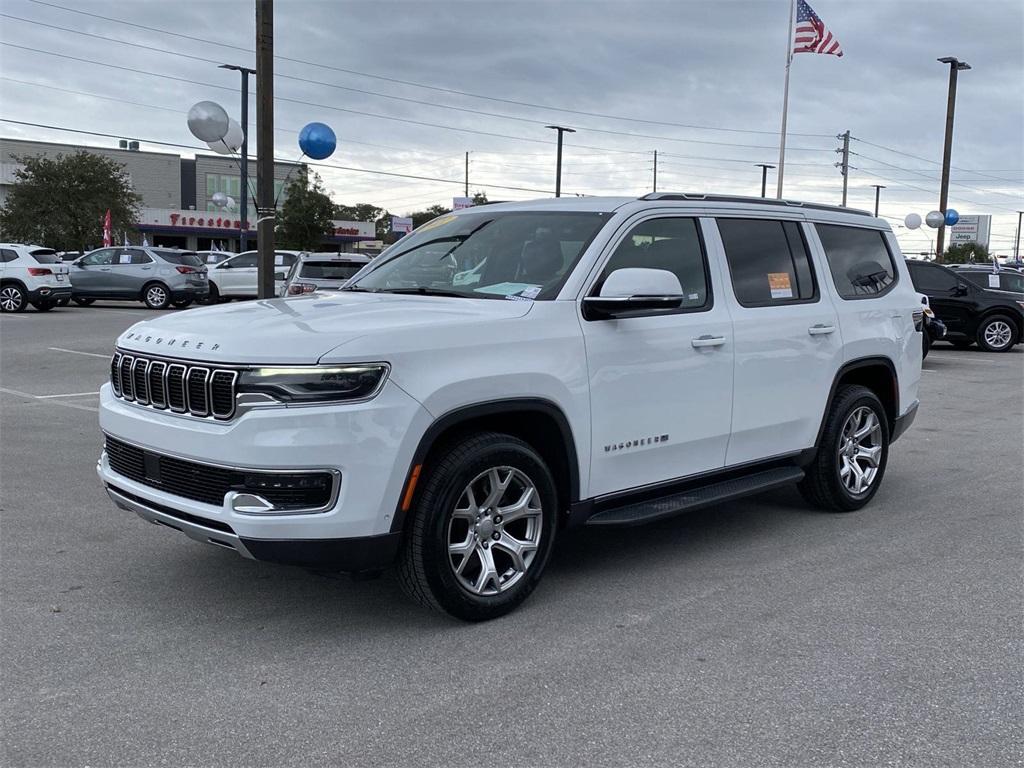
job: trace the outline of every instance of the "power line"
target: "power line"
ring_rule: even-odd
[[[466,97],[518,106],[621,121],[661,126],[736,133],[747,133],[776,136],[775,131],[708,126],[653,120],[551,106],[480,94],[450,88],[368,73],[291,57],[275,55],[275,59],[339,72],[351,75]],[[240,51],[253,55],[252,49],[128,21],[40,0],[29,0],[35,4],[54,8],[136,28],[189,40],[207,45],[213,45]],[[821,138],[832,138],[830,134],[790,133],[794,136]]]
[[[536,125],[544,125],[544,121],[535,119],[443,104],[356,88],[323,81],[275,72],[275,78],[288,80],[417,105],[456,111],[469,114]],[[219,65],[220,61],[179,51],[163,49],[75,29],[29,19],[1,12],[0,17],[70,33],[141,49],[151,53],[166,54],[213,65]],[[600,128],[592,126],[576,125],[578,129],[594,133],[664,141],[757,149],[772,149],[772,146],[742,144],[731,142],[682,138]],[[828,152],[830,149],[805,147],[789,147],[793,151]],[[36,48],[41,53],[55,53]]]
[[[858,153],[851,153],[853,154],[881,164],[890,168],[907,172],[924,178],[931,181],[937,181],[924,173],[918,172],[912,169],[909,169],[887,163],[879,159]],[[1020,196],[1011,195],[995,191],[990,191],[981,189],[957,182],[950,182],[951,185],[963,187],[982,194],[993,195],[998,195],[1011,198],[1019,201]]]
[[[862,139],[855,137],[850,137],[855,140],[867,145],[924,162],[934,165],[942,166],[940,162],[908,153]],[[981,171],[961,168],[951,165],[950,168],[962,172],[973,173],[977,175],[987,176],[990,178],[1002,181],[1008,180],[995,176],[991,176]]]
[[[463,184],[462,179],[445,179],[434,177],[338,165],[319,161],[304,160],[301,164],[337,170],[427,181],[459,185]],[[123,133],[115,134],[77,129],[0,117],[0,122],[32,127],[107,138],[121,139],[126,137]],[[534,192],[552,195],[553,190],[486,183],[475,181],[473,186],[517,191]],[[210,148],[162,141],[131,135],[131,139],[154,145],[193,150],[206,151]],[[275,157],[275,161],[295,165],[293,160]]]

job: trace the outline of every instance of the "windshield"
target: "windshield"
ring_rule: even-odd
[[[333,261],[313,262],[307,261],[302,263],[299,273],[300,277],[312,279],[329,279],[346,280],[356,274],[366,264],[362,263]]]
[[[169,263],[193,266],[202,266],[203,262],[195,252],[159,249],[153,249],[153,252]]]
[[[611,214],[594,212],[500,212],[482,210],[460,215],[446,215],[428,222],[393,246],[370,265],[369,271],[345,289],[385,292],[434,293],[472,298],[549,300],[554,298],[581,255]]]

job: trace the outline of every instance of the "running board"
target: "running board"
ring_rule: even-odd
[[[643,502],[637,502],[597,512],[586,520],[586,525],[631,526],[640,525],[672,516],[682,512],[720,503],[795,483],[803,479],[805,472],[797,466],[787,466],[757,472],[742,477],[714,482]]]

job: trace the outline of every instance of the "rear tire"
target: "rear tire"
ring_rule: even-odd
[[[0,286],[0,311],[5,313],[9,312],[14,313],[23,311],[27,304],[25,291],[21,286],[15,283],[8,283]]]
[[[87,307],[91,305],[95,302],[95,299],[91,298],[73,296],[72,299],[76,304],[82,307]]]
[[[806,475],[799,485],[799,490],[807,501],[822,510],[834,512],[849,512],[862,508],[872,499],[882,481],[887,463],[889,440],[888,420],[880,400],[871,390],[858,384],[842,388],[837,394],[830,408],[817,454],[806,470]]]
[[[143,287],[142,298],[147,307],[154,310],[162,310],[167,308],[170,304],[170,292],[162,283],[150,283]]]
[[[1012,349],[1017,342],[1019,333],[1013,321],[1005,315],[993,315],[984,319],[979,325],[976,336],[979,348],[988,352],[1006,352]]]
[[[420,604],[468,621],[484,621],[507,614],[524,601],[538,584],[554,544],[558,503],[553,477],[541,457],[529,444],[508,434],[487,432],[467,437],[444,448],[430,463],[420,483],[397,567],[403,589]]]

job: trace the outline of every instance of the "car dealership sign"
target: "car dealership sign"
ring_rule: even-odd
[[[988,248],[991,229],[991,215],[961,215],[957,223],[950,228],[950,245],[957,245],[973,242]]]
[[[241,220],[228,213],[207,212],[190,210],[144,208],[138,224],[141,228],[165,230],[171,232],[176,230],[192,232],[196,230],[239,230],[242,226]],[[376,238],[375,223],[340,220],[332,220],[333,231],[330,235],[340,238],[354,238],[372,240]],[[249,220],[245,228],[249,231],[253,231],[255,222]]]

